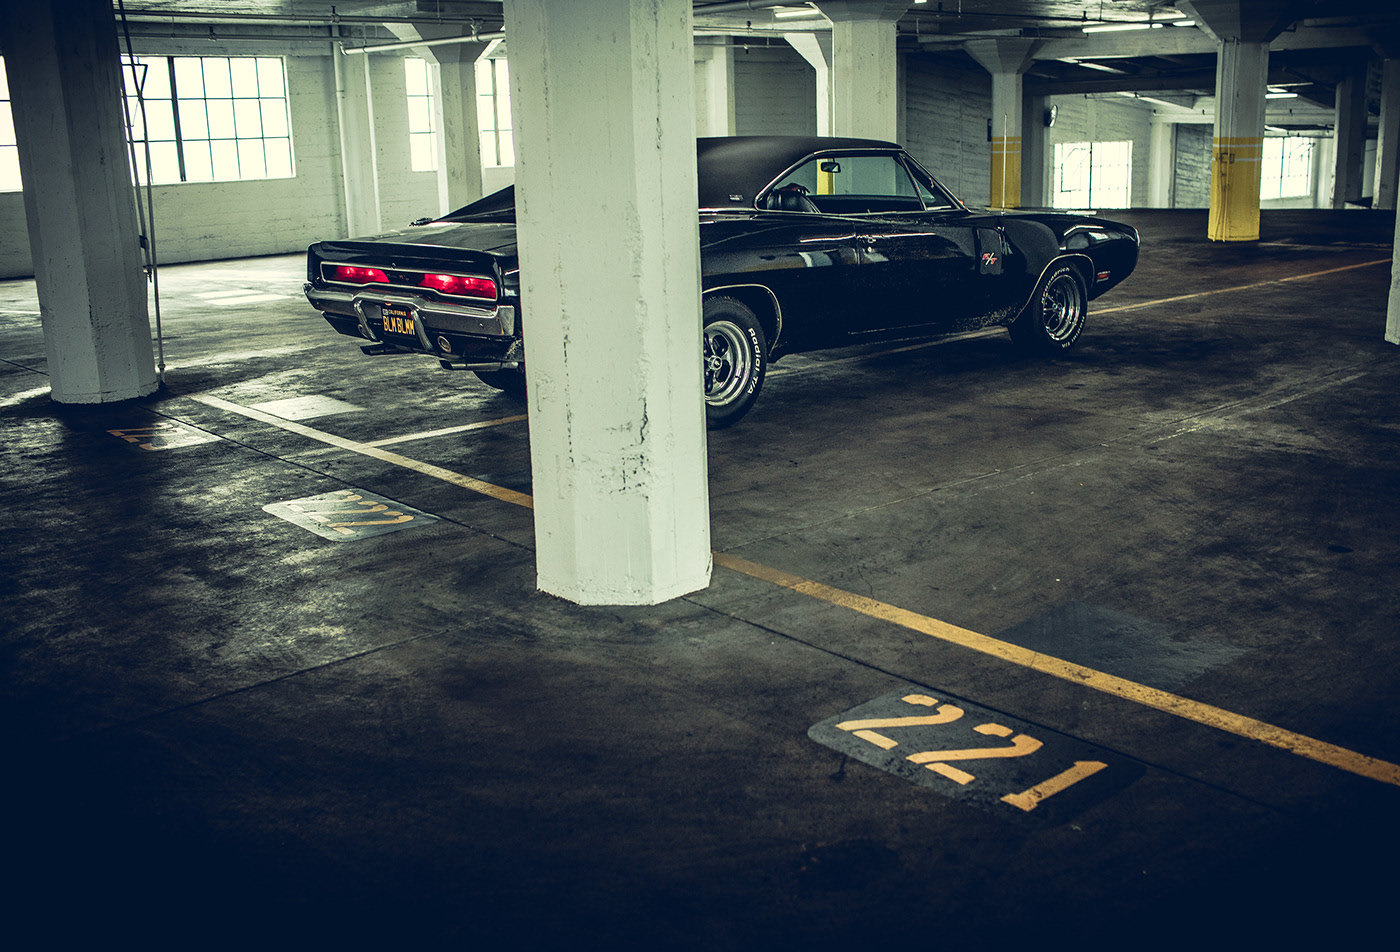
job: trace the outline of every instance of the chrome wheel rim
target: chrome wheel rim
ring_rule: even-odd
[[[743,329],[731,322],[720,320],[704,328],[702,364],[706,403],[710,405],[724,405],[733,401],[743,390],[752,374],[752,358]]]
[[[1073,338],[1083,317],[1083,302],[1074,278],[1068,275],[1062,275],[1047,285],[1042,298],[1043,325],[1047,337],[1053,342],[1060,343]]]

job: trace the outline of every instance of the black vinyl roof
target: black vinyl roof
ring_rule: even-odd
[[[861,138],[801,136],[737,136],[733,137],[702,137],[697,139],[698,207],[702,209],[753,209],[759,192],[793,166],[814,153],[841,151],[903,151],[896,143]],[[462,221],[474,219],[514,220],[514,185],[508,187],[437,219],[441,221]]]
[[[697,140],[699,208],[739,208],[752,209],[758,192],[795,164],[812,153],[839,150],[899,150],[900,146],[886,141],[856,138],[805,136],[738,136],[734,137],[702,137]]]

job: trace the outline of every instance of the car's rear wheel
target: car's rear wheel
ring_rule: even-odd
[[[485,371],[474,371],[475,375],[484,383],[493,388],[499,390],[516,399],[524,399],[526,392],[526,380],[524,370],[515,370]]]
[[[707,424],[710,429],[719,429],[735,423],[747,413],[757,398],[765,377],[767,358],[766,336],[755,314],[748,306],[733,298],[720,296],[706,299],[703,309],[703,332],[702,365]]]
[[[1074,344],[1082,330],[1087,312],[1087,295],[1082,277],[1074,267],[1066,264],[1053,268],[1040,285],[1032,300],[1010,328],[1011,335],[1016,342],[1027,349],[1043,353],[1058,353],[1069,349]]]

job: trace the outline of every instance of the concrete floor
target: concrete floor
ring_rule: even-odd
[[[50,940],[133,938],[194,948],[246,941],[418,945],[449,938],[492,948],[772,948],[1028,941],[1124,946],[1300,938],[1314,928],[1346,948],[1393,918],[1400,751],[1400,646],[1395,639],[1400,533],[1400,351],[1382,341],[1393,218],[1383,213],[1266,213],[1260,244],[1208,244],[1204,212],[1128,212],[1144,236],[1140,272],[1098,303],[1078,349],[1050,362],[1019,357],[1003,334],[923,347],[882,346],[780,361],[752,415],[709,440],[714,549],[757,565],[750,575],[717,565],[709,590],[653,609],[582,609],[535,592],[530,510],[411,467],[414,461],[528,493],[528,439],[519,404],[422,359],[366,359],[304,304],[298,256],[167,267],[162,273],[169,389],[141,404],[69,410],[48,401],[33,282],[0,282],[0,482],[5,514],[0,620],[9,802],[10,921],[41,924]],[[423,514],[387,533],[333,542],[262,507],[353,488]],[[850,720],[931,714],[945,721],[857,736]],[[1105,766],[1057,791],[1040,785],[1083,763]],[[1051,793],[1031,811],[1000,798],[1033,789]],[[1023,756],[954,760],[967,747],[1009,749]],[[937,621],[995,639],[989,656]],[[1047,655],[1100,672],[1044,673]],[[822,583],[804,595],[774,572]],[[932,768],[902,755],[933,748]]]

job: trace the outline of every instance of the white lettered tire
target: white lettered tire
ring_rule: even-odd
[[[762,326],[751,309],[739,300],[726,296],[713,296],[704,301],[703,314],[702,366],[707,423],[709,429],[719,429],[734,424],[749,411],[761,391],[767,364],[767,341]]]

